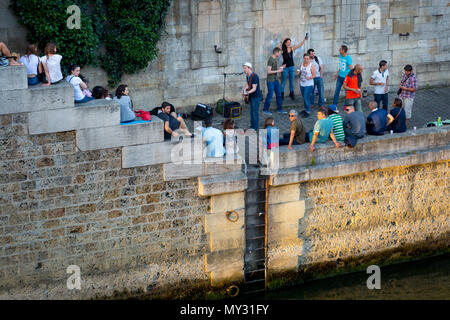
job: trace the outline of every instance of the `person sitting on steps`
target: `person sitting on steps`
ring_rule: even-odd
[[[170,140],[172,136],[174,137],[178,137],[178,133],[174,131],[181,128],[184,131],[186,136],[191,137],[192,135],[187,128],[183,118],[176,115],[177,114],[171,110],[174,110],[174,106],[167,102],[163,102],[160,109],[157,115],[160,119],[164,121],[164,140]]]

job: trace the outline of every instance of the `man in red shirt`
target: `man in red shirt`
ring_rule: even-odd
[[[349,72],[345,79],[343,86],[346,91],[346,96],[345,105],[348,106],[350,105],[355,107],[355,110],[362,112],[361,99],[361,93],[362,73],[363,69],[361,65],[357,64],[354,69]]]

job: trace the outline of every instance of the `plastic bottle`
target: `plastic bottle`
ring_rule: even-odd
[[[437,127],[441,127],[442,125],[441,117],[438,117],[437,122]]]

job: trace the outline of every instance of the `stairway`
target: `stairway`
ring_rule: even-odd
[[[244,285],[243,292],[247,294],[264,291],[266,286],[266,265],[267,267],[266,250],[266,177],[260,175],[260,168],[255,165],[249,165],[247,168],[248,186],[246,192],[245,204],[246,208],[245,213],[245,228],[246,246],[244,256]]]

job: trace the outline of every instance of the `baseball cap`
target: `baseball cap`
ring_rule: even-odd
[[[252,69],[253,69],[252,64],[249,62],[247,62],[242,65],[245,66],[246,66]]]
[[[337,108],[337,105],[333,104],[328,107],[331,111],[338,112],[339,112]]]

